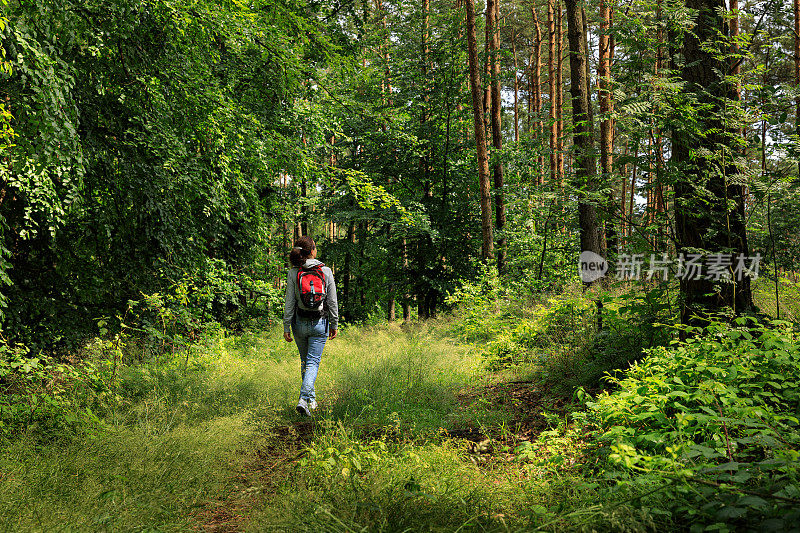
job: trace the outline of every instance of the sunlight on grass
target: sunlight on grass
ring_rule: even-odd
[[[52,446],[43,450],[37,450],[20,443],[9,450],[0,464],[4,477],[0,490],[0,505],[4,529],[10,531],[33,530],[47,531],[70,530],[128,530],[136,526],[150,525],[163,530],[182,530],[191,523],[191,512],[208,499],[216,496],[230,471],[226,461],[228,454],[244,435],[242,416],[221,418],[194,427],[182,426],[155,437],[140,427],[112,429],[97,436],[69,444],[64,447]]]
[[[544,467],[513,462],[507,449],[478,462],[468,449],[469,441],[449,438],[447,431],[473,428],[491,436],[508,427],[512,412],[465,393],[490,384],[478,349],[451,340],[430,324],[413,326],[349,327],[326,346],[316,387],[321,407],[312,421],[301,419],[293,412],[300,384],[299,361],[294,344],[284,342],[278,329],[231,338],[215,337],[172,364],[127,367],[120,373],[121,404],[104,415],[105,427],[67,441],[36,445],[23,439],[5,449],[0,463],[0,529],[8,531],[186,531],[208,521],[212,511],[237,501],[237,527],[256,532],[271,528],[294,531],[497,530],[547,522],[547,508],[567,499],[577,507],[591,505],[592,492],[581,488],[569,465],[560,463],[562,450],[543,451]],[[547,467],[547,476],[536,473]]]
[[[185,371],[182,360],[170,365],[129,367],[123,370],[120,389],[123,402],[105,417],[106,427],[68,441],[39,446],[24,439],[6,447],[0,459],[0,530],[12,531],[107,530],[141,530],[182,531],[190,528],[206,502],[227,496],[225,488],[237,467],[235,451],[246,446],[253,429],[250,413],[258,410],[260,416],[275,419],[279,410],[290,411],[298,367],[292,346],[274,340],[275,335],[251,336],[234,339],[217,338],[195,351]]]
[[[324,416],[358,424],[389,425],[401,430],[418,431],[434,431],[443,425],[455,406],[454,390],[475,381],[479,360],[466,346],[459,346],[424,327],[403,331],[399,327],[354,329],[349,330],[346,340],[335,340],[327,346],[319,377],[318,396],[329,409]]]
[[[293,409],[300,385],[299,361],[294,344],[284,342],[278,329],[231,338],[215,337],[194,348],[188,360],[179,355],[174,363],[125,367],[121,372],[119,390],[122,401],[105,415],[103,428],[63,441],[40,446],[24,439],[8,446],[0,460],[0,524],[4,530],[122,530],[146,527],[166,531],[184,530],[194,522],[207,502],[226,498],[224,488],[237,468],[238,449],[246,452],[252,432],[297,419]],[[455,391],[475,379],[476,359],[467,348],[456,346],[425,328],[407,331],[396,328],[350,328],[326,347],[318,383],[318,395],[324,410],[322,421],[342,420],[361,429],[391,427],[400,432],[438,432],[455,408]]]

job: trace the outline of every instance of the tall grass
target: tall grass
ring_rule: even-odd
[[[325,409],[318,415],[315,433],[304,456],[253,502],[245,531],[506,531],[510,528],[530,527],[551,517],[544,505],[570,500],[570,505],[591,505],[593,496],[574,474],[551,468],[548,481],[530,474],[534,471],[499,450],[485,462],[473,463],[466,441],[448,438],[446,430],[508,422],[508,413],[484,402],[465,404],[459,393],[467,387],[480,385],[486,377],[480,350],[455,343],[429,324],[406,329],[387,327],[350,329],[344,342],[333,342],[327,347],[317,393]],[[496,433],[492,428],[484,427],[486,433]]]
[[[517,460],[498,440],[495,452],[476,458],[466,441],[450,438],[446,430],[480,427],[491,436],[499,437],[497,427],[507,428],[511,413],[489,402],[474,401],[475,388],[488,381],[480,349],[457,343],[441,333],[452,326],[433,327],[431,323],[405,328],[394,326],[348,328],[326,346],[316,389],[321,408],[310,422],[293,412],[299,389],[299,362],[294,345],[285,343],[278,330],[233,338],[217,337],[171,363],[125,367],[120,373],[119,404],[104,414],[97,429],[47,444],[24,438],[5,445],[0,458],[0,531],[200,531],[209,523],[247,531],[499,531],[542,528],[552,531],[581,528],[589,515],[596,524],[613,524],[622,507],[607,516],[597,502],[599,486],[587,482],[573,458],[579,456],[580,439],[555,439],[545,433],[529,459]],[[647,521],[636,517],[633,530]]]
[[[345,342],[332,341],[326,348],[319,381],[318,394],[326,410],[322,416],[335,420],[340,419],[349,424],[369,426],[391,426],[396,430],[420,434],[437,432],[440,427],[447,426],[456,406],[455,392],[478,379],[480,361],[474,351],[443,336],[426,325],[418,325],[411,329],[395,326],[351,329]]]
[[[181,353],[174,362],[122,367],[117,389],[120,399],[93,429],[43,445],[30,437],[5,444],[0,459],[0,530],[11,531],[183,531],[194,527],[207,506],[230,496],[231,479],[242,467],[255,444],[277,426],[299,422],[294,408],[299,388],[299,361],[294,344],[284,343],[278,330],[233,338],[217,337],[193,349],[187,360]],[[400,439],[439,434],[440,428],[460,425],[456,392],[477,379],[476,357],[469,348],[456,345],[422,325],[413,330],[396,327],[346,328],[341,337],[327,344],[316,388],[320,404],[316,439],[331,439],[324,427],[347,426],[356,439],[387,433]]]
[[[183,358],[172,363],[126,367],[120,377],[120,403],[109,411],[96,428],[43,445],[26,437],[4,445],[0,459],[0,531],[185,531],[195,525],[198,514],[208,502],[225,497],[232,473],[239,468],[238,450],[246,449],[254,428],[254,415],[273,422],[291,411],[299,371],[292,347],[283,342],[278,332],[267,335],[251,335],[235,339],[218,337],[194,351],[185,369]]]

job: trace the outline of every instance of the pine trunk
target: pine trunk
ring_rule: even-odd
[[[542,35],[537,10],[534,4],[531,9],[535,26],[534,58],[531,81],[535,111],[536,123],[536,132],[540,137],[543,130],[543,126],[541,118],[542,107],[541,86],[541,53]],[[544,177],[544,156],[541,152],[537,156],[537,185],[542,185]],[[530,119],[530,108],[529,110],[529,121]]]
[[[589,85],[587,75],[587,38],[581,8],[576,0],[565,0],[567,19],[571,79],[570,90],[572,101],[572,112],[574,144],[574,169],[577,188],[583,192],[579,196],[579,218],[581,250],[602,254],[605,247],[599,229],[596,207],[587,201],[587,194],[597,189],[595,165],[593,125],[591,119]]]
[[[491,53],[490,49],[494,23],[494,2],[498,0],[486,0],[485,20],[486,18],[485,28],[484,55],[485,57],[483,83],[483,116],[484,124],[488,143],[488,136],[490,135],[491,121],[490,113],[491,105],[491,84],[490,82],[492,74],[491,61]]]
[[[514,141],[519,143],[519,106],[518,102],[519,98],[519,91],[518,60],[516,44],[515,32],[512,27],[511,34],[512,53],[514,70],[514,102],[513,106],[514,114]]]
[[[796,86],[800,88],[800,0],[793,0],[794,22],[794,81]],[[800,137],[800,94],[796,99],[796,134]],[[798,162],[798,175],[800,180],[800,162]]]
[[[480,199],[482,226],[482,260],[487,263],[493,255],[493,232],[488,160],[487,156],[483,109],[481,98],[481,87],[478,69],[479,61],[477,49],[477,43],[475,21],[474,0],[465,0],[467,23],[468,57],[475,137],[479,178]]]
[[[684,61],[681,73],[685,91],[698,100],[696,127],[703,135],[677,130],[672,139],[673,159],[683,170],[675,185],[676,238],[679,253],[690,254],[702,249],[706,254],[731,253],[737,255],[749,256],[744,213],[744,190],[742,185],[732,185],[728,182],[737,170],[731,162],[732,133],[726,133],[723,111],[726,101],[735,97],[735,85],[721,78],[728,66],[719,58],[729,51],[724,49],[719,34],[728,35],[728,27],[722,14],[725,7],[724,0],[687,0],[686,6],[698,13],[692,29],[685,34],[682,52]],[[734,274],[731,281],[708,279],[704,272],[700,279],[682,279],[680,285],[683,298],[681,316],[685,324],[704,325],[716,311],[729,306],[737,315],[753,309],[749,276],[738,280]]]
[[[491,111],[492,143],[494,151],[499,153],[502,148],[502,132],[501,127],[502,105],[500,81],[500,60],[498,55],[499,47],[499,2],[495,0],[492,4],[494,25],[490,41],[491,79],[492,94],[491,99]],[[495,201],[495,229],[498,236],[497,245],[497,265],[499,273],[504,273],[506,264],[506,238],[504,232],[506,218],[504,196],[504,181],[502,160],[498,156],[494,158],[492,169],[494,181]]]
[[[557,12],[557,62],[556,73],[557,77],[556,84],[556,116],[557,132],[556,141],[557,171],[559,183],[563,189],[563,183],[565,174],[564,163],[564,150],[563,93],[564,84],[563,77],[563,67],[564,59],[563,57],[564,45],[563,13],[560,0],[556,0]]]
[[[549,34],[548,45],[548,82],[550,111],[549,132],[550,164],[550,174],[551,186],[555,187],[558,177],[558,160],[556,152],[557,148],[558,127],[557,123],[558,117],[558,101],[556,85],[557,81],[556,71],[558,63],[558,57],[556,52],[556,48],[558,44],[556,34],[556,17],[555,12],[556,0],[548,0],[548,30]]]
[[[613,60],[613,39],[611,32],[612,10],[608,0],[601,0],[601,23],[599,35],[598,68],[598,98],[601,117],[600,128],[600,163],[602,175],[602,183],[607,184],[609,191],[607,210],[610,216],[606,218],[605,226],[606,236],[609,248],[616,253],[617,237],[613,220],[613,215],[616,211],[616,202],[614,198],[615,182],[613,175],[613,153],[614,123],[612,118],[613,108],[613,100],[611,92],[611,64]],[[624,189],[622,193],[624,202]]]

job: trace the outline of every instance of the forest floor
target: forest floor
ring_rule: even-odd
[[[320,408],[312,418],[300,418],[294,410],[299,382],[299,363],[293,344],[284,343],[278,330],[215,340],[195,350],[185,370],[182,364],[129,367],[122,376],[120,407],[105,414],[95,430],[46,443],[21,440],[8,446],[0,459],[0,531],[287,531],[504,530],[507,526],[529,524],[557,499],[590,500],[592,494],[570,495],[583,483],[569,473],[581,452],[574,439],[561,439],[569,399],[540,390],[530,377],[512,372],[486,373],[475,348],[442,335],[442,325],[425,324],[406,327],[348,328],[326,347],[317,386]],[[551,431],[550,446],[535,444],[540,433]],[[520,462],[520,449],[529,460]]]
[[[549,428],[553,415],[564,416],[568,413],[568,398],[545,395],[532,380],[507,381],[508,376],[501,373],[484,375],[491,382],[464,386],[448,391],[455,403],[454,418],[468,420],[478,408],[486,415],[496,414],[502,419],[499,426],[487,427],[468,423],[461,427],[440,428],[440,434],[433,441],[438,445],[447,441],[451,452],[465,462],[484,469],[491,463],[490,469],[510,471],[519,467],[514,450],[524,443],[534,441],[541,433]],[[264,503],[263,494],[276,498],[299,463],[307,454],[308,448],[314,446],[315,439],[330,427],[330,410],[323,407],[310,418],[295,417],[273,427],[265,441],[252,452],[235,477],[228,496],[210,505],[199,514],[199,530],[217,533],[241,531],[247,529],[259,530],[259,520],[251,521],[249,515]],[[403,440],[389,428],[372,423],[353,422],[346,427],[363,441],[386,439],[396,443]],[[425,446],[425,439],[416,439],[416,447]]]
[[[272,529],[346,531],[369,530],[403,530],[401,523],[416,529],[485,529],[479,524],[438,523],[433,515],[420,522],[413,516],[395,516],[375,504],[390,485],[401,481],[403,496],[415,500],[414,492],[425,496],[424,486],[414,479],[424,479],[427,473],[417,471],[429,464],[399,464],[387,457],[370,456],[378,449],[389,456],[432,454],[435,460],[453,462],[470,475],[461,476],[459,491],[470,494],[478,487],[489,488],[528,476],[515,451],[566,417],[570,398],[541,391],[533,380],[508,372],[486,372],[470,347],[439,335],[435,329],[418,325],[410,328],[386,327],[350,332],[328,345],[319,381],[320,409],[309,419],[285,412],[259,435],[253,448],[240,451],[244,456],[225,495],[199,510],[197,530],[215,533]],[[306,521],[309,505],[301,500],[309,498],[327,519],[313,526]],[[375,481],[363,464],[356,470],[353,465],[373,460],[384,469]],[[495,525],[505,525],[503,508],[493,509]],[[479,504],[466,513],[482,512]],[[414,514],[413,504],[403,511]],[[308,459],[311,451],[317,460]]]
[[[24,435],[0,444],[0,531],[256,532],[261,531],[669,531],[705,511],[709,497],[716,507],[700,517],[713,528],[727,523],[726,512],[748,513],[749,525],[795,519],[787,505],[766,507],[763,497],[794,504],[800,492],[771,494],[772,485],[733,487],[731,494],[716,492],[717,478],[711,478],[708,494],[668,477],[636,476],[606,460],[616,445],[611,442],[616,425],[598,433],[588,417],[599,402],[582,404],[576,385],[607,359],[593,356],[595,337],[568,297],[563,304],[535,310],[524,325],[493,315],[419,323],[346,327],[326,346],[317,383],[320,409],[307,419],[294,412],[300,384],[299,360],[294,343],[286,343],[277,327],[237,335],[211,334],[186,352],[122,366],[112,373],[114,385],[93,412],[37,419]],[[736,372],[720,373],[730,406],[769,386],[795,402],[797,340],[788,331],[759,329],[765,348],[746,342],[743,349],[766,355],[741,358],[739,330],[670,351],[658,352],[646,378],[632,378],[603,408],[613,417],[651,417],[632,438],[662,438],[671,422],[652,406],[654,401],[673,402],[694,417],[709,415],[701,386],[721,361],[737,360]],[[707,437],[699,433],[699,448],[723,461],[732,452],[713,427]],[[771,445],[780,453],[795,454],[793,425]],[[784,465],[760,462],[755,465],[782,480]],[[679,355],[689,361],[681,377],[674,376],[673,360]],[[100,365],[111,360],[88,352],[76,355]],[[516,356],[520,364],[501,371],[489,371]],[[754,454],[765,453],[744,436],[739,442]],[[648,381],[668,383],[673,389],[648,390]],[[141,358],[133,342],[125,347],[127,355]],[[780,308],[799,310],[795,299]],[[511,350],[524,344],[525,358]],[[723,430],[732,418],[719,416]],[[797,416],[791,410],[769,416]],[[716,464],[713,457],[696,468]],[[757,364],[772,364],[766,373]]]

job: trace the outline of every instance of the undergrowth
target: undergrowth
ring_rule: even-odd
[[[742,320],[732,325],[716,323],[679,343],[676,326],[667,324],[675,306],[664,286],[636,292],[615,286],[592,294],[576,289],[521,302],[490,277],[453,295],[454,317],[410,325],[343,326],[340,338],[327,344],[316,389],[321,408],[310,421],[299,419],[293,409],[299,385],[299,362],[293,344],[284,343],[278,330],[230,337],[219,331],[207,333],[185,349],[139,358],[109,338],[86,349],[82,372],[51,381],[30,378],[26,392],[65,398],[54,417],[45,409],[31,411],[43,421],[66,420],[72,395],[84,394],[79,405],[94,418],[73,421],[73,430],[58,439],[42,438],[61,430],[45,422],[4,441],[0,469],[0,529],[19,531],[125,530],[180,531],[203,527],[212,515],[236,521],[220,525],[238,530],[343,531],[667,531],[786,530],[799,520],[800,502],[800,338],[791,322]],[[514,427],[514,396],[486,393],[503,380],[515,380],[517,390],[540,393],[538,426]],[[55,362],[20,354],[11,360],[31,376]]]
[[[588,402],[584,422],[598,428],[595,438],[596,453],[604,459],[601,475],[629,485],[662,486],[655,509],[693,531],[713,530],[717,531],[756,530],[789,531],[800,521],[800,337],[789,322],[776,321],[757,325],[742,317],[733,325],[713,324],[681,344],[650,350],[648,357],[620,377],[612,379],[616,389]]]
[[[524,299],[518,298],[519,288],[512,285],[503,286],[493,271],[488,271],[476,284],[467,284],[449,296],[448,303],[456,309],[449,333],[461,340],[471,343],[481,351],[487,369],[492,371],[517,367],[533,373],[537,380],[568,394],[577,386],[597,387],[605,373],[624,368],[641,357],[646,349],[666,343],[673,337],[672,332],[658,325],[672,320],[675,313],[674,294],[667,285],[656,283],[646,291],[623,284],[596,287],[587,292],[581,284],[568,285],[559,295],[535,295]]]

